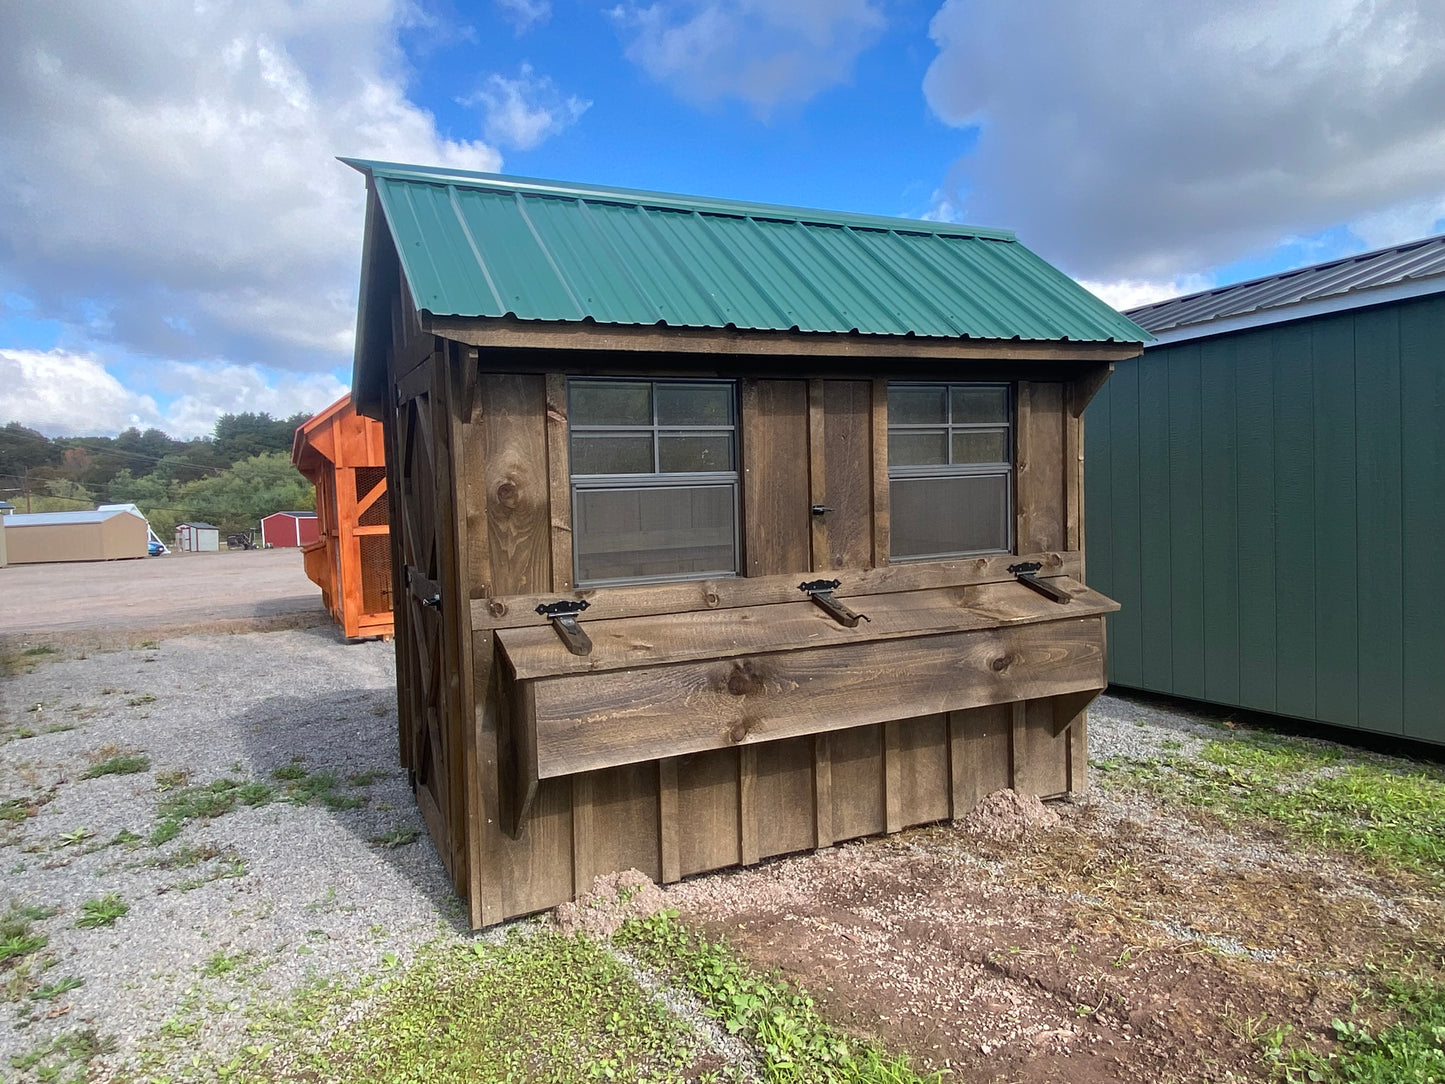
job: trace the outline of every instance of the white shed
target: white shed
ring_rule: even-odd
[[[200,522],[185,522],[176,527],[176,541],[177,549],[189,552],[216,552],[220,549],[219,528],[211,524]]]

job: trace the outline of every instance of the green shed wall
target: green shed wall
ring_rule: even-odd
[[[1123,604],[1109,619],[1109,670],[1117,685],[1445,744],[1445,603],[1439,599],[1437,556],[1445,540],[1445,294],[1152,348],[1139,359],[1116,363],[1115,372],[1086,412],[1086,498],[1089,584]]]

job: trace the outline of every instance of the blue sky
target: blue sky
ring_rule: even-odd
[[[1026,243],[1119,307],[1412,239],[1445,228],[1445,6],[1434,0],[1110,0],[670,0],[588,3],[566,0],[183,0],[18,0],[0,12],[0,423],[14,419],[52,433],[114,432],[128,424],[157,425],[179,436],[206,433],[222,410],[316,411],[346,389],[361,235],[362,179],[333,158],[352,155],[614,185],[902,216],[939,216],[1016,229]]]

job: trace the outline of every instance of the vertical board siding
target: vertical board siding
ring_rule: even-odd
[[[1233,339],[1209,340],[1200,344],[1200,405],[1203,422],[1201,437],[1201,488],[1203,512],[1202,545],[1204,608],[1204,691],[1202,699],[1226,703],[1238,702],[1240,683],[1237,492],[1239,469],[1234,406],[1236,391],[1235,352]]]
[[[743,469],[742,526],[746,575],[758,576],[808,570],[811,566],[811,492],[809,475],[808,386],[805,380],[748,380],[742,382],[741,448]]]
[[[1402,470],[1405,561],[1418,562],[1421,553],[1430,553],[1445,540],[1445,297],[1400,310],[1400,342],[1403,446],[1407,449]],[[1407,737],[1445,743],[1445,623],[1440,620],[1438,603],[1429,592],[1410,588],[1409,578],[1402,575],[1405,635],[1403,653],[1403,732]]]
[[[1271,335],[1272,365],[1274,376],[1274,460],[1276,524],[1275,537],[1276,610],[1275,653],[1277,663],[1275,711],[1305,718],[1313,716],[1316,706],[1314,688],[1316,631],[1315,596],[1314,479],[1314,446],[1315,414],[1311,376],[1311,334],[1306,324],[1277,327]]]
[[[1140,359],[1122,362],[1088,410],[1086,480],[1091,517],[1091,582],[1124,606],[1110,618],[1110,678],[1123,685],[1339,725],[1445,743],[1445,630],[1429,592],[1411,586],[1409,571],[1445,537],[1445,297],[1436,296],[1155,348]]]
[[[1365,729],[1399,734],[1403,725],[1403,554],[1401,469],[1402,465],[1399,330],[1398,308],[1387,308],[1360,313],[1356,319],[1356,438],[1358,477],[1359,667],[1360,712],[1358,725]]]
[[[1139,422],[1138,467],[1140,483],[1140,609],[1145,628],[1150,632],[1142,641],[1142,688],[1168,692],[1173,681],[1172,642],[1174,624],[1172,610],[1172,579],[1169,523],[1170,507],[1169,458],[1168,365],[1150,364],[1139,367]]]
[[[1205,691],[1202,468],[1201,359],[1198,344],[1188,344],[1168,357],[1168,411],[1169,531],[1157,544],[1169,548],[1170,594],[1172,605],[1171,672],[1170,687],[1181,695],[1202,699]]]
[[[1311,322],[1312,384],[1316,415],[1314,460],[1316,641],[1315,660],[1316,719],[1336,725],[1357,726],[1359,719],[1359,672],[1357,482],[1355,391],[1356,354],[1353,315],[1342,315]]]

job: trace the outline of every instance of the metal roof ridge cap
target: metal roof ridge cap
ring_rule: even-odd
[[[371,177],[379,173],[392,179],[466,187],[487,187],[561,197],[657,206],[696,212],[750,218],[769,218],[806,224],[837,225],[1012,243],[1018,241],[1014,231],[1002,228],[939,223],[929,220],[802,207],[597,185],[343,157],[336,160]]]

